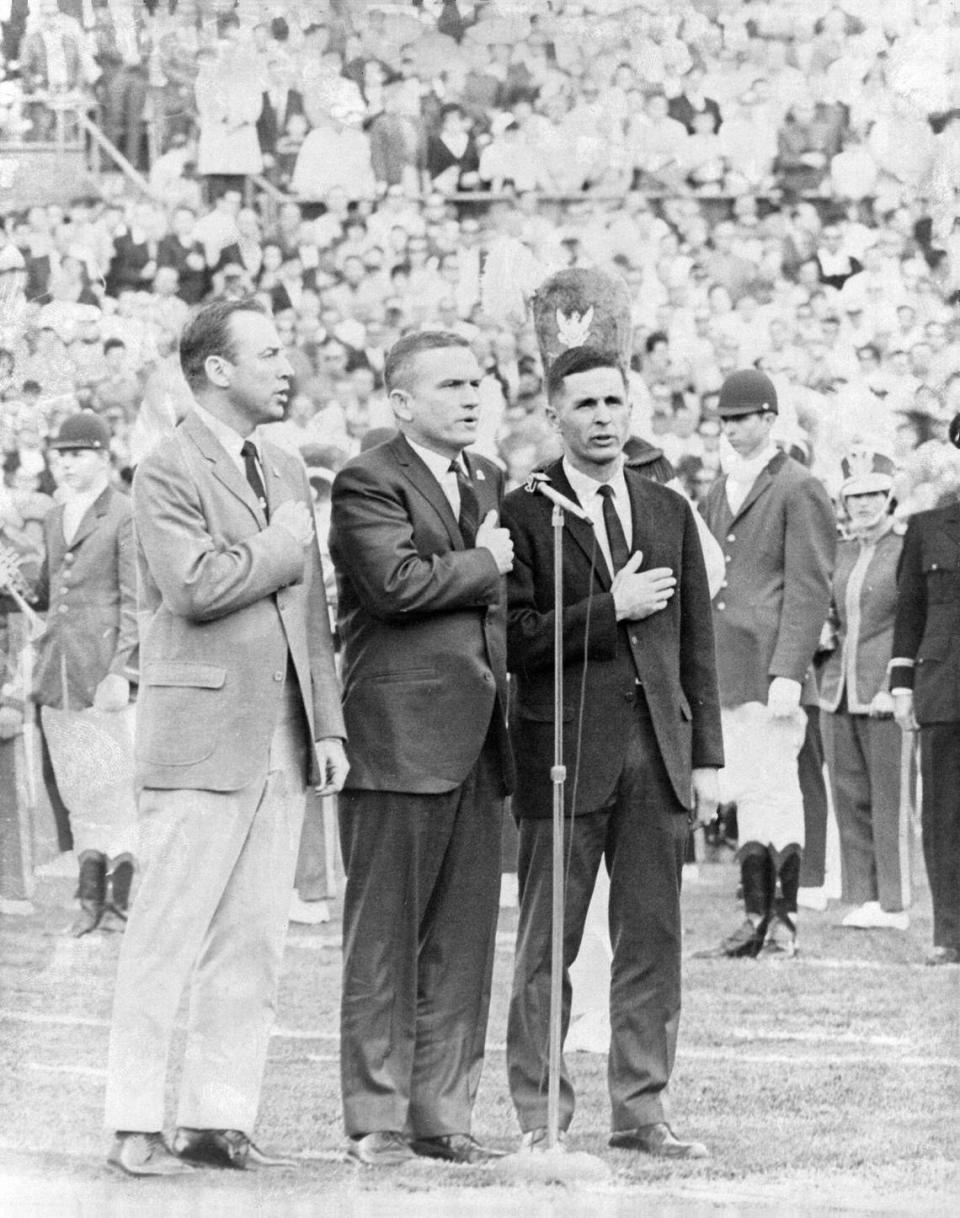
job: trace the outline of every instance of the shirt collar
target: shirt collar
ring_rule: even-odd
[[[728,476],[738,483],[752,485],[761,472],[780,451],[776,445],[771,442],[756,456],[746,459],[735,457],[728,472]]]
[[[242,468],[242,458],[241,451],[243,444],[247,441],[252,442],[257,451],[257,458],[260,459],[260,452],[255,431],[245,438],[222,421],[210,411],[197,404],[197,410],[201,419],[235,463]]]
[[[450,473],[451,458],[437,453],[413,441],[410,437],[405,437],[413,450],[427,466],[438,482],[442,483],[444,478]],[[455,460],[456,464],[468,475],[462,453]]]
[[[71,511],[79,511],[79,515],[84,515],[89,508],[96,502],[109,486],[109,477],[108,475],[94,487],[87,491],[74,494],[68,501],[71,505]]]
[[[563,471],[582,506],[586,507],[591,497],[596,495],[603,483],[575,468],[565,456],[562,463]],[[623,502],[629,502],[629,497],[624,470],[624,464],[622,459],[617,473],[606,483],[612,487],[615,497]]]

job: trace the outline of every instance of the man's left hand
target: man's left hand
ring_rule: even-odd
[[[101,711],[115,712],[125,709],[129,702],[130,694],[130,682],[120,674],[111,673],[106,675],[98,685],[94,694],[93,706]]]
[[[315,753],[318,767],[323,778],[322,782],[315,787],[319,795],[330,795],[339,792],[342,788],[346,779],[349,767],[342,740],[338,736],[315,741]]]
[[[694,804],[693,815],[696,823],[706,824],[713,820],[719,804],[719,791],[718,770],[713,767],[693,768],[692,775],[693,796]]]

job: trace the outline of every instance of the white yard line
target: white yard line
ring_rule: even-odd
[[[834,1045],[858,1045],[897,1049],[916,1047],[915,1043],[905,1038],[877,1035],[859,1035],[849,1032],[786,1031],[770,1028],[747,1029],[739,1028],[730,1030],[730,1037],[740,1042],[774,1042]],[[0,1008],[0,1021],[25,1023],[31,1025],[72,1027],[109,1028],[110,1020],[86,1016]],[[680,1052],[692,1056],[723,1059],[727,1057],[777,1061],[822,1061],[818,1055],[793,1055],[776,1057],[761,1053],[750,1055],[739,1048],[730,1050],[708,1047],[681,1046]],[[279,1026],[272,1031],[272,1038],[302,1041],[339,1041],[339,1033],[313,1028],[302,1029]],[[898,1054],[882,1059],[872,1056],[862,1060],[869,1061],[880,1060],[960,1067],[960,1058],[928,1058],[918,1054],[908,1055]],[[842,1061],[860,1061],[856,1055],[843,1055]],[[487,1048],[499,1052],[505,1046],[492,1044]]]

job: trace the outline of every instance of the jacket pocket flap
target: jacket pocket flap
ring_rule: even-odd
[[[179,686],[216,689],[222,688],[225,682],[226,670],[222,666],[185,662],[165,662],[148,665],[145,669],[142,680],[144,684],[151,686]]]
[[[414,683],[439,680],[439,675],[436,669],[422,667],[402,670],[395,670],[372,674],[364,679],[373,684]]]
[[[937,660],[943,659],[949,652],[951,644],[951,635],[942,635],[924,639],[921,644],[917,658],[918,663],[928,659]]]

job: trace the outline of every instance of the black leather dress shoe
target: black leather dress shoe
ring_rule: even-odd
[[[504,1152],[482,1146],[472,1135],[461,1133],[414,1139],[411,1144],[413,1150],[418,1156],[432,1158],[454,1163],[473,1165],[484,1163],[503,1156]]]
[[[609,1145],[614,1148],[640,1151],[657,1157],[677,1159],[709,1158],[709,1152],[703,1144],[695,1141],[685,1142],[678,1139],[666,1123],[661,1122],[634,1129],[614,1132],[609,1141]]]
[[[194,1129],[181,1127],[176,1131],[173,1143],[173,1151],[184,1160],[205,1165],[243,1170],[254,1170],[269,1168],[295,1167],[298,1163],[288,1158],[269,1155],[262,1150],[245,1134],[237,1130]]]
[[[766,926],[764,921],[756,925],[747,917],[740,927],[729,935],[715,947],[702,950],[694,953],[694,957],[699,959],[718,958],[755,958],[760,952],[765,940]]]
[[[935,967],[945,965],[953,965],[960,964],[960,951],[951,947],[941,946],[935,946],[926,958],[925,963],[928,966]]]
[[[107,1160],[108,1164],[134,1177],[183,1175],[192,1172],[193,1168],[170,1150],[161,1133],[126,1132],[117,1134]]]
[[[399,1166],[412,1160],[415,1156],[408,1140],[399,1131],[374,1131],[364,1135],[347,1139],[346,1154],[347,1158],[365,1166],[376,1167],[386,1167]]]

